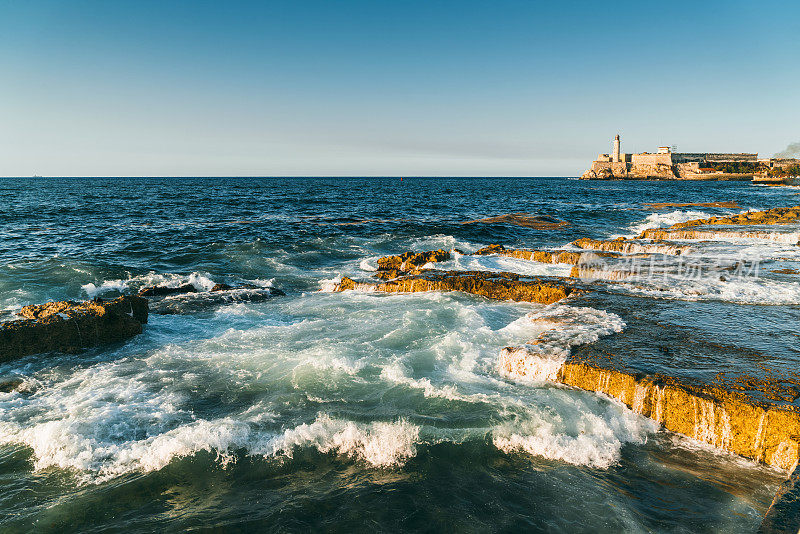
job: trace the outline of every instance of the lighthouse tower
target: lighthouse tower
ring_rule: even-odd
[[[618,133],[614,139],[613,145],[612,162],[620,162],[620,137]]]

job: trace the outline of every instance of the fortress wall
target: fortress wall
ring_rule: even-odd
[[[756,162],[758,158],[756,153],[710,153],[706,154],[706,161],[717,162],[733,161],[738,162]]]
[[[631,154],[631,161],[634,166],[638,166],[649,165],[653,166],[658,165],[665,165],[672,166],[672,154],[668,153],[655,154],[647,153],[643,153],[639,154]]]
[[[673,161],[677,163],[703,162],[706,160],[706,153],[673,153]]]
[[[714,162],[757,162],[757,153],[673,153],[673,159],[675,163],[701,162],[705,161]]]

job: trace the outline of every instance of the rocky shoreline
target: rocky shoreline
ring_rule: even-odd
[[[332,289],[337,292],[353,290],[384,293],[406,293],[436,291],[456,291],[492,299],[548,305],[584,299],[602,287],[588,278],[610,280],[632,276],[632,271],[601,270],[596,264],[623,262],[629,258],[673,258],[696,252],[696,247],[675,241],[737,237],[775,240],[797,245],[797,234],[736,226],[774,226],[800,221],[800,206],[688,221],[665,228],[646,229],[634,238],[596,239],[585,237],[574,240],[567,249],[543,250],[512,249],[496,243],[467,254],[459,250],[411,251],[379,259],[372,279],[355,280],[344,276]],[[794,470],[800,457],[800,408],[793,402],[800,397],[800,383],[775,382],[764,376],[753,377],[742,375],[719,383],[699,382],[638,367],[635,358],[624,359],[610,350],[595,349],[596,342],[578,346],[562,361],[550,360],[531,348],[537,341],[518,347],[498,348],[497,372],[511,380],[543,380],[612,397],[632,411],[653,420],[666,429],[721,449],[783,470]],[[27,306],[18,311],[19,318],[0,323],[0,363],[29,355],[59,352],[72,354],[96,346],[128,340],[142,332],[150,314],[192,313],[232,302],[258,302],[284,293],[274,288],[218,284],[206,291],[189,284],[174,286],[153,286],[110,300],[66,301]],[[571,276],[524,276],[513,272],[469,271],[430,268],[463,256],[490,256],[494,255],[547,264],[572,265]],[[0,391],[11,391],[23,383],[17,379],[0,382]],[[787,518],[772,509],[767,515],[779,523]],[[792,508],[776,496],[775,510]],[[794,495],[794,485],[783,494]],[[650,339],[640,332],[638,339]]]
[[[666,429],[730,452],[787,471],[795,470],[800,456],[800,407],[784,401],[786,388],[792,389],[791,398],[800,397],[800,385],[749,376],[739,377],[744,386],[736,386],[737,377],[720,384],[691,382],[679,377],[637,370],[635,360],[627,360],[624,366],[606,351],[601,358],[590,350],[573,352],[564,362],[555,362],[523,347],[506,347],[500,351],[497,367],[500,374],[513,379],[540,379],[613,397],[633,411],[654,420]],[[604,240],[580,238],[571,245],[587,252],[508,249],[499,244],[487,246],[470,254],[475,256],[498,255],[539,262],[574,265],[570,276],[584,278],[598,275],[591,265],[598,258],[611,261],[635,255],[681,256],[693,252],[692,246],[672,241],[737,237],[763,239],[797,244],[796,234],[729,227],[753,225],[773,226],[800,221],[800,206],[688,221],[665,228],[646,229],[635,238]],[[591,283],[579,287],[562,278],[527,280],[515,274],[477,271],[439,271],[425,267],[429,264],[451,260],[456,251],[437,250],[425,252],[411,252],[379,259],[375,277],[383,282],[357,281],[345,277],[336,286],[335,291],[356,290],[392,292],[461,291],[490,298],[549,304],[593,291]],[[786,498],[777,497],[762,527],[763,532],[774,531],[774,525],[787,523],[796,527],[800,517],[796,507],[786,506]],[[617,276],[604,276],[606,280],[631,276],[631,272],[619,271]],[[778,510],[794,510],[790,519]],[[793,484],[787,495],[797,491]],[[715,229],[714,225],[724,225],[725,229]]]

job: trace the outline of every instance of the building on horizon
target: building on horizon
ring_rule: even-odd
[[[787,168],[800,164],[800,160],[771,158],[759,160],[758,153],[712,153],[676,152],[669,146],[658,146],[656,152],[622,153],[620,135],[614,137],[611,154],[601,153],[592,163],[589,169],[582,174],[581,179],[653,179],[686,180],[753,180],[756,175],[769,174],[771,169]]]

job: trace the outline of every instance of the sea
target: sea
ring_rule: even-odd
[[[0,393],[0,532],[522,532],[753,532],[787,474],[665,430],[611,398],[538,379],[506,377],[496,365],[503,347],[530,345],[558,363],[584,343],[602,343],[611,355],[618,349],[643,370],[703,379],[720,372],[795,369],[800,358],[800,278],[790,270],[800,266],[796,226],[780,227],[778,238],[720,238],[698,243],[682,261],[728,262],[726,275],[688,276],[681,270],[629,279],[595,280],[589,294],[549,305],[492,300],[462,293],[385,294],[367,291],[332,291],[341,276],[369,280],[381,256],[442,248],[456,252],[436,269],[510,271],[527,276],[569,276],[572,266],[468,254],[489,244],[528,249],[571,249],[577,237],[609,239],[692,219],[800,204],[800,189],[762,187],[742,182],[606,182],[559,178],[0,178],[0,320],[12,320],[21,306],[63,299],[111,298],[149,286],[193,284],[200,292],[220,283],[281,290],[268,300],[213,303],[151,314],[142,334],[128,341],[71,354],[36,355],[0,364],[0,380],[22,379],[21,387]],[[516,212],[566,221],[568,226],[541,229],[504,222],[467,222]],[[735,202],[738,207],[650,207],[660,203]],[[748,265],[746,273],[732,274],[731,265]],[[548,344],[533,343],[549,327]]]

